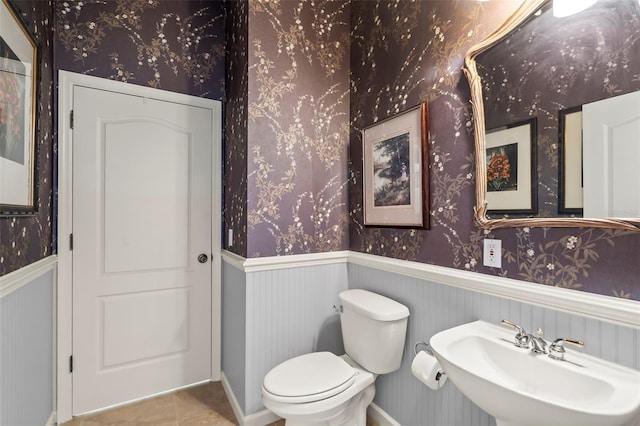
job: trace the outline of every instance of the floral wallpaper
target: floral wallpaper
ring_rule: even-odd
[[[555,18],[550,7],[496,47],[480,55],[477,60],[478,70],[482,78],[487,130],[522,121],[533,117],[537,118],[537,142],[538,216],[547,217],[558,216],[559,177],[558,162],[559,158],[558,133],[559,111],[618,95],[640,90],[640,6],[636,0],[601,0],[584,12],[565,18]]]
[[[212,99],[222,99],[224,94],[224,1],[190,0],[55,0],[56,30],[56,69],[60,69]]]
[[[226,39],[227,48],[226,71],[225,132],[224,201],[224,215],[225,229],[232,231],[233,235],[230,241],[227,231],[224,236],[226,249],[246,257],[247,239],[247,159],[248,137],[247,131],[248,123],[248,50],[249,24],[248,1],[234,1],[227,4]]]
[[[54,225],[53,188],[54,148],[53,107],[54,103],[53,82],[53,37],[51,29],[53,21],[52,1],[25,0],[12,2],[40,45],[40,75],[38,89],[41,97],[37,107],[37,133],[36,138],[38,169],[36,174],[38,182],[38,213],[33,216],[0,217],[0,277],[50,255],[54,252],[53,229]]]
[[[194,0],[190,1],[168,0],[63,0],[49,1],[13,0],[41,45],[41,61],[40,102],[38,108],[39,213],[33,217],[0,218],[0,275],[16,270],[56,251],[55,221],[55,164],[54,69],[61,69],[208,98],[222,99],[224,95],[224,1]]]
[[[473,207],[475,202],[473,121],[471,116],[469,86],[462,72],[464,56],[469,48],[490,33],[517,8],[520,3],[506,0],[489,2],[455,1],[371,1],[357,0],[352,3],[351,66],[350,198],[349,209],[351,220],[349,245],[351,250],[438,265],[612,296],[640,300],[640,264],[637,260],[640,249],[640,234],[603,229],[573,228],[520,228],[485,231],[474,226]],[[419,103],[425,99],[430,103],[430,152],[431,230],[419,230],[364,227],[362,206],[361,129]],[[482,240],[488,237],[502,239],[502,269],[482,267]],[[620,68],[626,64],[618,57],[611,60]],[[548,80],[561,78],[558,72],[549,72]]]
[[[349,26],[350,4],[342,1],[285,1],[249,0],[248,5],[248,37],[246,50],[248,55],[247,150],[246,256],[250,257],[322,252],[347,249],[348,245],[347,172],[349,133]],[[227,152],[227,164],[238,164],[234,157],[244,155]],[[232,112],[239,119],[241,113]],[[240,29],[231,31],[242,33]]]
[[[224,3],[216,1],[103,0],[42,2],[25,0],[16,2],[43,47],[39,133],[39,214],[32,218],[0,218],[0,274],[5,274],[50,254],[55,246],[53,168],[55,163],[52,67],[140,84],[189,94],[225,100],[225,227],[234,230],[234,245],[228,248],[246,257],[296,254],[348,249],[607,295],[640,300],[639,233],[585,228],[525,228],[482,231],[473,224],[474,186],[474,146],[469,87],[461,71],[466,50],[498,26],[519,4],[509,0],[487,2],[453,1],[275,1],[257,0],[228,2],[226,37]],[[430,230],[364,227],[362,219],[361,129],[424,101],[430,103]],[[489,236],[503,241],[503,269],[482,267],[482,240]],[[610,64],[624,68],[625,62],[618,56]],[[56,21],[53,37],[47,29],[52,27],[53,13]],[[560,78],[552,71],[548,79]],[[225,64],[225,36],[228,51]]]

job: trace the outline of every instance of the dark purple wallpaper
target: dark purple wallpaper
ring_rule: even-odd
[[[53,240],[53,165],[55,139],[53,125],[54,97],[53,90],[53,35],[51,30],[53,18],[51,1],[13,1],[20,14],[40,44],[40,78],[39,87],[40,99],[37,109],[38,126],[36,139],[38,163],[37,179],[39,187],[38,192],[38,214],[30,217],[0,217],[0,276],[4,275],[53,254],[55,244]]]
[[[229,65],[225,67],[223,53],[224,22],[223,3],[214,1],[66,1],[18,1],[43,46],[42,102],[39,109],[40,213],[34,218],[0,219],[0,275],[16,269],[52,253],[52,184],[54,156],[52,62],[52,9],[56,15],[55,51],[57,68],[218,99],[223,98],[225,69],[229,96],[225,101],[225,226],[235,232],[233,251],[247,257],[308,253],[348,249],[613,296],[640,300],[640,261],[640,235],[601,229],[526,228],[479,231],[473,223],[474,187],[474,145],[469,89],[461,70],[466,50],[496,28],[518,5],[510,0],[486,2],[456,1],[381,1],[279,1],[230,2]],[[361,129],[425,100],[430,102],[430,122],[431,230],[369,228],[362,225]],[[481,267],[481,242],[487,236],[503,240],[503,269]],[[610,62],[619,67],[626,64],[618,58]]]
[[[33,1],[17,0],[16,3],[40,42],[42,49],[38,141],[39,163],[39,215],[29,218],[0,218],[0,276],[51,254],[56,248],[54,225],[53,190],[55,151],[54,118],[54,69],[61,69],[208,98],[222,99],[224,95],[224,3],[220,1],[195,0],[191,1],[169,0],[97,0]]]
[[[348,245],[347,169],[349,137],[349,29],[350,7],[348,2],[322,0],[312,1],[249,1],[248,72],[247,231],[247,257],[325,252],[346,249]]]
[[[248,35],[249,26],[248,2],[244,1],[234,1],[227,4],[226,39],[227,49],[226,72],[225,126],[224,205],[224,219],[225,227],[223,247],[246,258],[247,238],[247,159],[248,141],[247,137],[248,113]],[[234,235],[232,245],[228,239],[228,230],[232,230]]]
[[[207,0],[57,0],[55,4],[56,12],[56,68],[191,95],[222,100],[224,92],[224,5],[222,0],[211,1]]]
[[[424,1],[414,2],[356,1],[352,4],[351,87],[351,159],[352,183],[350,187],[350,250],[416,261],[612,296],[640,300],[640,261],[640,234],[602,229],[558,228],[521,228],[486,231],[478,229],[473,223],[474,189],[474,145],[469,86],[461,70],[467,50],[491,32],[517,8],[518,2],[505,0],[486,2],[458,1]],[[362,219],[361,129],[424,100],[430,102],[430,123],[431,231],[364,227]],[[487,237],[502,239],[504,267],[497,269],[482,266],[482,240]],[[624,67],[625,63],[617,57],[610,66]]]

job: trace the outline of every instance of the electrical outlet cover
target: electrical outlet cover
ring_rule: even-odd
[[[483,266],[501,268],[501,240],[493,239],[485,239],[484,241]]]

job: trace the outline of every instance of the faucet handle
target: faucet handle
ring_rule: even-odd
[[[517,330],[514,343],[517,347],[528,348],[530,343],[530,335],[526,332],[524,328],[519,325],[505,319],[501,319],[501,323],[509,327],[514,328]]]
[[[549,357],[553,359],[560,360],[564,360],[564,356],[565,352],[564,343],[570,344],[578,347],[582,348],[586,345],[582,341],[564,338],[558,338],[550,345],[549,350]]]
[[[526,331],[521,326],[510,321],[502,318],[501,323],[504,325],[517,329],[519,333],[524,334],[526,334]]]

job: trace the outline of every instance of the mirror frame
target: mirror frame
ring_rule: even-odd
[[[470,48],[465,58],[465,65],[463,69],[468,81],[471,91],[471,104],[475,130],[476,202],[474,209],[474,217],[478,227],[489,230],[499,228],[522,227],[580,227],[613,228],[640,231],[640,219],[606,218],[506,218],[488,219],[487,214],[486,186],[485,137],[485,123],[481,79],[478,73],[475,59],[478,55],[494,46],[505,38],[514,30],[527,21],[542,7],[552,0],[528,0],[523,2],[510,18],[483,40]]]

